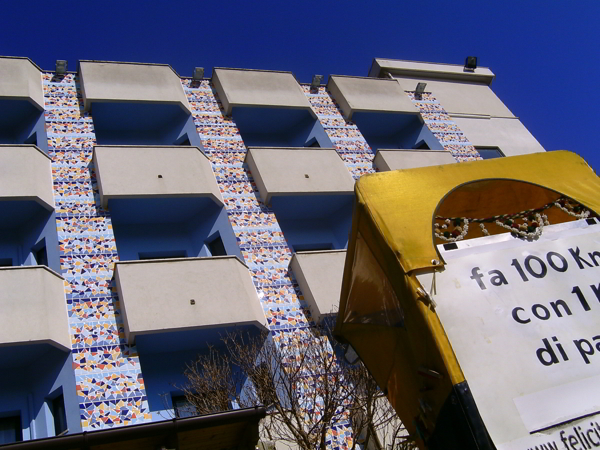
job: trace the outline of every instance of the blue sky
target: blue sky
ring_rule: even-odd
[[[425,0],[381,1],[226,2],[210,1],[113,1],[95,2],[84,1],[40,2],[35,1],[5,2],[0,20],[0,55],[28,56],[44,69],[52,69],[56,59],[68,59],[70,70],[75,70],[77,59],[87,59],[169,63],[182,75],[191,76],[194,66],[204,66],[208,76],[214,66],[291,70],[301,82],[308,82],[315,73],[366,76],[373,57],[462,64],[467,55],[478,56],[480,65],[488,67],[497,75],[491,87],[547,150],[566,149],[580,153],[598,172],[600,163],[597,141],[590,139],[600,128],[600,90],[595,84],[600,74],[600,2],[596,0],[566,1],[429,1]]]

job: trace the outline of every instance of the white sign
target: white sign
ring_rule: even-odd
[[[592,225],[573,233],[556,233],[553,238],[530,242],[514,239],[507,245],[480,246],[474,252],[447,259],[445,270],[436,275],[434,299],[437,304],[436,310],[452,345],[488,431],[498,450],[558,449],[573,450],[587,450],[600,447],[600,225]],[[420,278],[427,291],[429,286]]]

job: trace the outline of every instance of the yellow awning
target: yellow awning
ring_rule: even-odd
[[[600,180],[582,158],[571,152],[558,151],[374,174],[361,177],[354,188],[356,197],[351,235],[348,247],[338,317],[334,333],[353,346],[380,386],[388,391],[388,397],[410,433],[419,428],[434,429],[437,416],[451,393],[454,386],[465,381],[464,376],[437,315],[424,298],[415,273],[443,265],[436,248],[433,226],[435,216],[482,218],[540,208],[564,196],[572,199],[595,212],[600,212]]]
[[[367,211],[380,229],[382,236],[396,255],[405,272],[432,266],[431,261],[438,258],[432,235],[433,217],[439,204],[447,194],[459,186],[477,180],[493,179],[518,180],[544,187],[570,197],[594,211],[600,211],[600,180],[581,157],[569,151],[555,151],[513,157],[379,173],[361,177],[355,188],[356,195],[368,206]],[[497,196],[479,195],[475,192],[461,197],[462,205],[453,205],[458,209],[474,213],[494,210],[498,214],[520,211],[514,202],[520,199],[522,204],[537,205],[547,200],[533,197],[526,185],[521,187],[515,186],[511,196]]]

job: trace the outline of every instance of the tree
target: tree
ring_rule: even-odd
[[[352,365],[345,363],[341,357],[344,348],[330,335],[328,327],[317,327],[290,335],[262,333],[258,334],[229,333],[221,338],[223,344],[220,348],[209,347],[208,351],[189,364],[185,372],[187,383],[182,388],[188,401],[199,415],[240,407],[267,406],[269,413],[261,425],[261,434],[271,440],[289,443],[303,450],[326,450],[330,426],[345,420],[351,420],[354,435],[349,449],[353,450],[360,444],[370,449],[385,448],[409,449],[414,448],[396,413],[362,363]]]

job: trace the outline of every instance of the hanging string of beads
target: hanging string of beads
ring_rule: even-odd
[[[578,203],[561,196],[558,200],[549,203],[540,208],[522,211],[517,213],[500,215],[487,218],[442,217],[436,216],[434,224],[434,233],[437,238],[450,242],[455,242],[465,238],[469,230],[469,224],[478,223],[482,234],[486,236],[490,235],[485,224],[494,224],[511,232],[513,235],[528,239],[535,239],[542,234],[544,226],[549,226],[548,216],[543,212],[550,208],[555,207],[578,219],[584,219],[590,216],[591,212]]]

